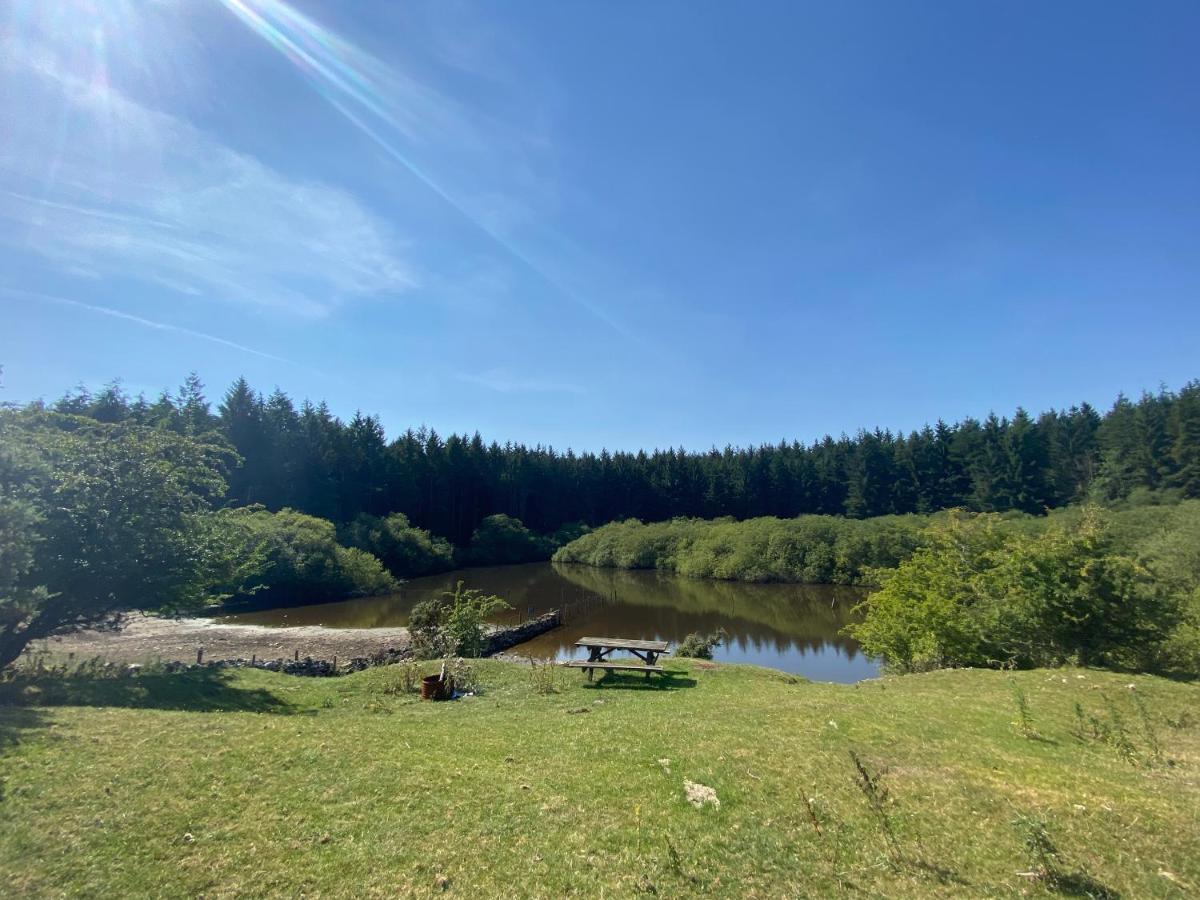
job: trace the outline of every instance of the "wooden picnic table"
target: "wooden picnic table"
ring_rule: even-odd
[[[651,641],[602,637],[584,637],[576,642],[576,646],[588,649],[590,655],[586,661],[577,660],[566,662],[566,666],[584,669],[588,675],[588,680],[592,679],[595,670],[606,671],[622,670],[627,671],[644,671],[648,680],[651,673],[665,673],[664,669],[656,664],[659,656],[668,652],[668,641]],[[627,651],[640,659],[642,664],[609,662],[604,659],[613,652],[619,650]]]

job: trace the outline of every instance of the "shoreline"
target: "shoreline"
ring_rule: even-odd
[[[226,660],[341,660],[390,658],[393,662],[410,654],[410,638],[407,628],[399,627],[339,629],[316,625],[273,627],[259,625],[218,623],[213,618],[162,618],[138,614],[129,617],[118,631],[89,630],[53,637],[32,646],[35,651],[43,646],[56,657],[67,655],[82,660],[99,657],[112,662],[125,663],[169,662],[190,663]],[[560,613],[556,610],[512,626],[488,628],[486,657],[501,653],[561,624]]]
[[[132,615],[118,632],[89,630],[48,638],[43,645],[54,655],[73,654],[78,660],[99,657],[121,662],[177,661],[195,663],[200,649],[205,660],[252,658],[267,660],[311,657],[315,659],[367,657],[390,650],[406,652],[409,646],[408,629],[400,627],[360,629],[341,629],[309,625],[278,628],[258,625],[220,624],[211,618],[166,618]]]

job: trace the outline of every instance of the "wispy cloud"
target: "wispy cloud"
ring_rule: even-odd
[[[283,175],[250,156],[234,150],[181,119],[141,105],[100,80],[85,81],[57,67],[52,56],[29,51],[11,40],[0,43],[0,76],[7,82],[0,109],[8,131],[0,146],[0,241],[40,254],[66,268],[100,277],[134,278],[194,296],[280,308],[305,316],[321,316],[345,301],[407,290],[415,281],[393,228],[349,193],[330,185]]]
[[[245,353],[270,360],[300,366],[294,361],[214,335],[181,326],[156,321],[107,307],[57,296],[5,287],[0,287],[0,293],[19,299],[73,308],[133,323],[148,328],[182,335],[216,344]]]
[[[524,392],[582,394],[586,391],[581,385],[549,379],[543,379],[518,376],[503,368],[493,368],[481,373],[472,373],[462,372],[456,373],[459,380],[480,386],[499,393],[517,393]]]
[[[235,16],[290,61],[346,120],[520,265],[538,277],[563,298],[578,305],[625,337],[633,337],[605,306],[563,280],[520,236],[528,230],[545,230],[540,207],[553,193],[553,143],[534,129],[521,130],[497,116],[467,108],[404,69],[386,63],[281,0],[219,0]],[[458,41],[436,40],[443,61],[475,75],[480,70],[472,64],[482,51],[459,34]],[[479,181],[481,171],[493,175],[493,182]],[[439,173],[449,169],[455,173],[451,180]],[[494,178],[501,171],[503,184]]]

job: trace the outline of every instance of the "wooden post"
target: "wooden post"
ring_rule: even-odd
[[[298,661],[299,657],[299,653],[298,649],[296,649],[294,655],[294,661]]]
[[[255,667],[256,663],[256,654],[252,654],[251,667]]]
[[[202,664],[203,654],[203,647],[199,647],[197,650],[196,660],[196,664],[198,665]]]
[[[332,664],[332,674],[336,674],[337,670],[337,658],[334,654]]]

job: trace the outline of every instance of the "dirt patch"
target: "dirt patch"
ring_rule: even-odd
[[[113,661],[144,662],[153,660],[195,662],[198,649],[203,648],[205,660],[245,658],[283,659],[312,657],[318,659],[364,657],[386,650],[407,648],[409,640],[406,628],[336,629],[319,626],[271,628],[261,626],[220,624],[211,619],[199,618],[170,619],[135,615],[118,632],[88,631],[50,639],[45,646],[56,655],[74,653],[77,660],[99,656]]]

